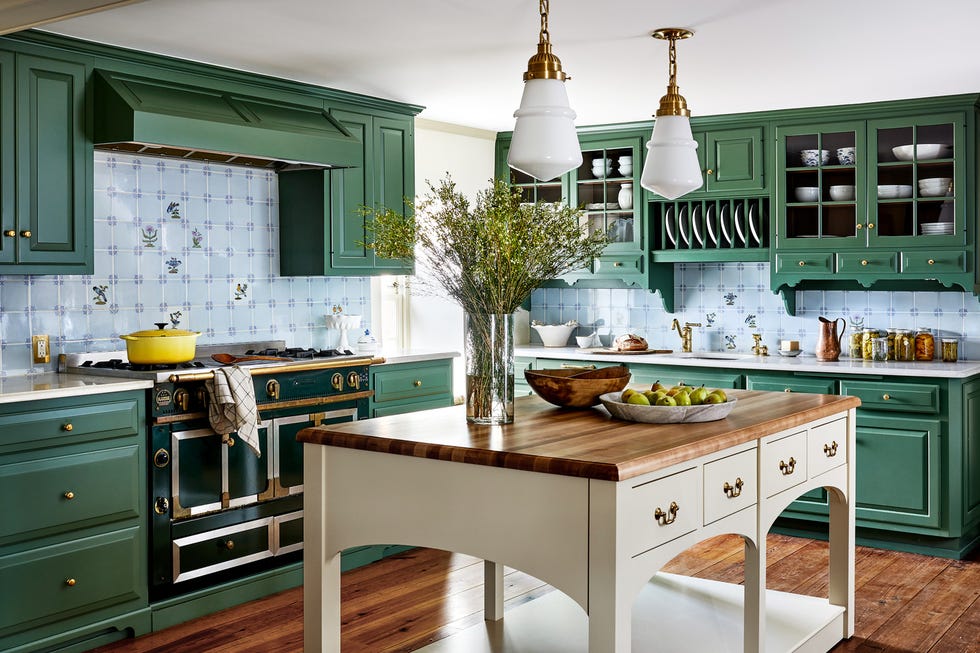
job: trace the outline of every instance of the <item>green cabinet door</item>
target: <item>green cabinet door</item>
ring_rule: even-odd
[[[410,119],[397,119],[374,117],[373,128],[375,207],[386,207],[404,214],[408,210],[404,201],[415,197],[414,161],[414,121]],[[369,250],[372,268],[377,271],[398,274],[410,274],[414,271],[402,261],[386,259],[375,256],[373,250]]]
[[[0,52],[0,263],[9,263],[14,261],[17,238],[14,194],[15,182],[15,165],[14,119],[15,109],[14,82],[14,54],[9,52]]]
[[[375,205],[372,180],[377,173],[374,157],[372,116],[344,111],[331,111],[331,115],[341,121],[342,125],[362,143],[361,166],[334,170],[329,172],[331,197],[329,214],[330,234],[330,246],[327,273],[358,274],[371,266],[374,253],[363,244],[368,240],[365,228],[365,218],[360,212],[362,207]]]
[[[92,267],[92,227],[91,192],[92,146],[85,136],[86,98],[86,67],[82,64],[20,54],[16,57],[17,209],[17,263],[60,266],[61,271],[90,272]]]
[[[704,185],[702,190],[707,193],[742,194],[764,190],[766,181],[764,166],[764,138],[765,126],[754,126],[741,128],[723,129],[710,129],[696,133],[695,138],[699,144],[699,151],[703,146],[704,152],[698,155],[703,164]]]

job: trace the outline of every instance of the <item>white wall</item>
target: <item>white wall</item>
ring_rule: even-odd
[[[494,175],[494,155],[495,133],[417,118],[415,125],[415,153],[416,196],[423,196],[427,191],[427,179],[435,184],[449,173],[460,191],[473,198],[479,190],[485,189]],[[410,327],[410,345],[412,349],[450,348],[462,353],[462,310],[453,302],[437,297],[413,294],[411,298]],[[464,391],[464,379],[462,357],[455,361],[455,394],[462,395]],[[421,275],[425,270],[416,270]]]

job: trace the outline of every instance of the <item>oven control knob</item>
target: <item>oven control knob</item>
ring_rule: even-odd
[[[268,396],[274,400],[278,400],[280,396],[280,383],[275,379],[270,379],[266,384],[266,392]]]
[[[360,379],[359,374],[355,371],[350,371],[347,377],[347,384],[349,388],[359,389]]]
[[[334,373],[331,378],[331,385],[335,391],[343,391],[343,376],[339,373]]]
[[[196,390],[195,394],[195,398],[199,406],[204,407],[207,405],[207,390],[203,387],[201,387]]]
[[[154,503],[154,510],[157,514],[162,515],[166,514],[169,510],[169,500],[165,497],[157,497]]]
[[[153,460],[154,465],[158,468],[164,468],[168,466],[170,462],[170,455],[168,450],[161,448],[154,453]]]
[[[178,388],[174,393],[173,397],[175,403],[180,410],[185,412],[189,409],[190,396],[189,392],[183,388]]]

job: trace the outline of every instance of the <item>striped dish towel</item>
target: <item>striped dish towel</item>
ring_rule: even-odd
[[[237,431],[239,436],[255,453],[257,457],[261,457],[258,433],[258,422],[259,418],[251,375],[246,369],[236,366],[218,368],[214,369],[214,378],[205,382],[209,397],[208,414],[210,424],[217,433],[224,435]]]

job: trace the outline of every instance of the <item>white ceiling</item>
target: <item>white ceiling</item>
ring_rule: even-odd
[[[667,45],[648,36],[655,28],[673,26],[695,30],[695,37],[678,43],[678,83],[694,115],[848,103],[980,91],[980,4],[975,0],[818,0],[617,0],[553,0],[550,4],[550,29],[553,46],[571,80],[566,85],[580,125],[649,119],[667,86]],[[535,52],[539,28],[538,1],[524,0],[149,0],[47,25],[44,29],[80,38],[263,73],[426,106],[423,118],[492,130],[511,130],[514,110],[519,104],[526,61]]]

